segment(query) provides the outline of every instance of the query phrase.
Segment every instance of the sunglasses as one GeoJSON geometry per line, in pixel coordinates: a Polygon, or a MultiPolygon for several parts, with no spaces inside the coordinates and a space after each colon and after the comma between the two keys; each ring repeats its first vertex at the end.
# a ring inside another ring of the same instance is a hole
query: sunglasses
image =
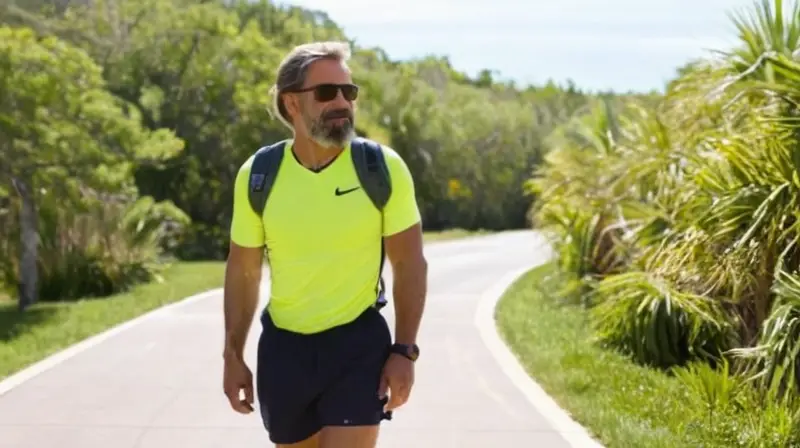
{"type": "Polygon", "coordinates": [[[315,100],[319,102],[328,102],[334,100],[340,91],[341,91],[344,98],[348,101],[353,101],[357,99],[359,90],[358,86],[351,84],[321,84],[307,88],[292,90],[292,92],[300,93],[313,91],[315,100]]]}

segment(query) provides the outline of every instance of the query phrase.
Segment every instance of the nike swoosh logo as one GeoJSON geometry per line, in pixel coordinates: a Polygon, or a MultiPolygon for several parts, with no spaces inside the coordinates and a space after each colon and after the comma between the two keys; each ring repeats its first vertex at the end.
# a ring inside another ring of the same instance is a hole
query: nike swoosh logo
{"type": "Polygon", "coordinates": [[[335,195],[338,196],[344,195],[357,190],[361,187],[356,187],[346,190],[340,190],[338,186],[335,191],[335,195]]]}

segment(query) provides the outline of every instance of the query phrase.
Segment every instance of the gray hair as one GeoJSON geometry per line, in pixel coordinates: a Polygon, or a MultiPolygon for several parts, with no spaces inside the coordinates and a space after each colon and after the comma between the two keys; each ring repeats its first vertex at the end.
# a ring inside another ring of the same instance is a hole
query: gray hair
{"type": "Polygon", "coordinates": [[[276,83],[271,90],[273,97],[273,112],[284,125],[293,130],[291,119],[288,114],[281,98],[281,94],[289,90],[300,88],[305,82],[309,67],[315,61],[324,59],[340,61],[345,64],[350,58],[351,54],[350,45],[346,42],[325,41],[327,42],[313,42],[297,46],[285,57],[278,67],[276,83]]]}

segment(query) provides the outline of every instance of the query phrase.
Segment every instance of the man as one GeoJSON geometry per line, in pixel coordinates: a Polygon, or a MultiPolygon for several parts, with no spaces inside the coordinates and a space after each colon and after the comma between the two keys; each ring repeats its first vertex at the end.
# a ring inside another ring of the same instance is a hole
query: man
{"type": "Polygon", "coordinates": [[[258,301],[263,255],[266,246],[271,275],[270,301],[262,317],[263,328],[258,346],[256,386],[263,422],[277,447],[306,448],[375,448],[380,420],[407,401],[414,381],[414,361],[419,352],[416,342],[426,293],[427,266],[422,249],[422,231],[412,178],[403,160],[391,148],[381,147],[391,179],[392,192],[381,213],[370,201],[359,183],[349,151],[354,134],[354,104],[358,92],[348,68],[349,48],[345,43],[323,42],[298,46],[284,59],[278,70],[274,108],[279,119],[293,131],[262,217],[257,215],[248,202],[249,177],[253,156],[242,165],[236,179],[230,249],[225,278],[225,309],[224,390],[234,411],[252,413],[254,398],[251,372],[243,360],[244,345],[258,301]],[[376,306],[376,290],[382,258],[381,239],[394,276],[395,330],[393,345],[388,325],[376,306]]]}

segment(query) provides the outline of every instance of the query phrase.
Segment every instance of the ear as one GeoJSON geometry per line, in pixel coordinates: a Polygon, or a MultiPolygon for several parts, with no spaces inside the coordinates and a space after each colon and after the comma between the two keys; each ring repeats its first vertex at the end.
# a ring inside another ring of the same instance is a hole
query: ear
{"type": "Polygon", "coordinates": [[[282,96],[282,100],[287,113],[291,117],[295,117],[300,115],[300,105],[298,96],[290,93],[283,93],[282,96]]]}

